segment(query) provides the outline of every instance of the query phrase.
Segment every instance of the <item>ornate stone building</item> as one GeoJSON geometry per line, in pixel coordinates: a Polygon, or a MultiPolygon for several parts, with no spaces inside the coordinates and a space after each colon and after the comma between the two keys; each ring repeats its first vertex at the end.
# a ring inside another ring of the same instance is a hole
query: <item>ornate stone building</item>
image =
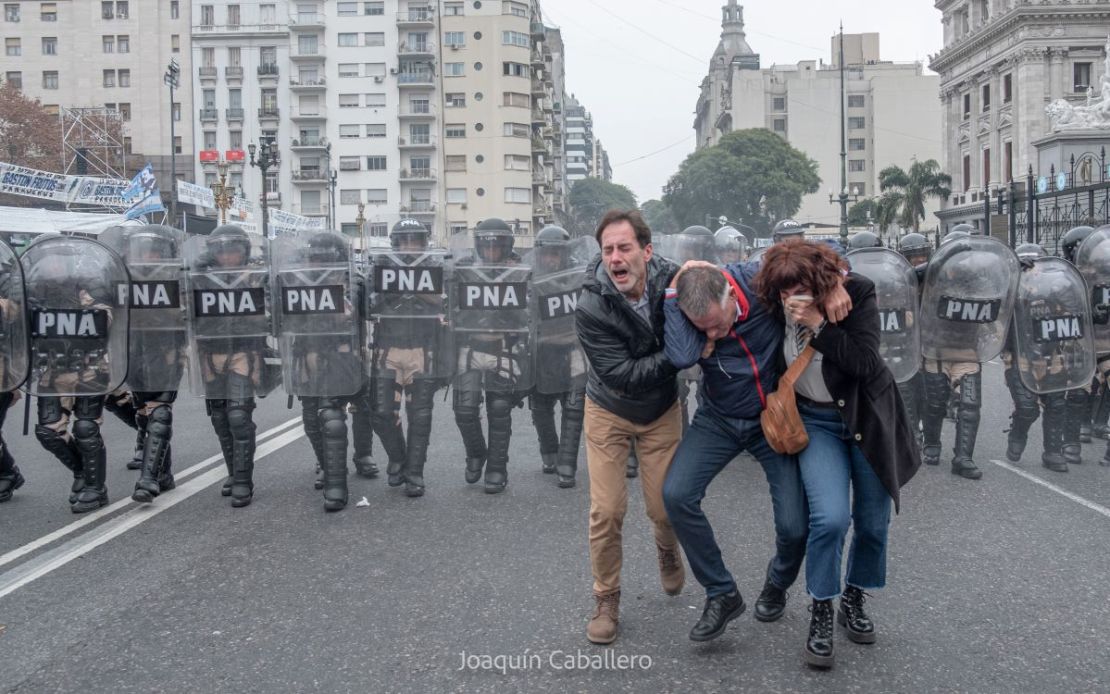
{"type": "Polygon", "coordinates": [[[701,83],[694,126],[697,134],[696,144],[698,148],[717,144],[719,138],[732,130],[732,92],[733,72],[740,70],[753,70],[758,73],[760,66],[760,58],[747,43],[744,30],[743,7],[736,4],[736,0],[728,0],[728,4],[722,7],[722,32],[719,44],[711,59],[708,73],[701,83]]]}
{"type": "Polygon", "coordinates": [[[953,195],[938,215],[945,227],[964,221],[982,226],[984,215],[983,197],[1016,179],[1022,182],[1029,167],[1037,168],[1037,153],[1033,143],[1052,130],[1044,108],[1059,98],[1079,105],[1087,102],[1089,88],[1100,83],[1103,71],[1104,47],[1110,27],[1110,0],[937,0],[935,7],[943,13],[944,49],[931,58],[930,67],[940,75],[944,170],[953,177],[953,195]]]}

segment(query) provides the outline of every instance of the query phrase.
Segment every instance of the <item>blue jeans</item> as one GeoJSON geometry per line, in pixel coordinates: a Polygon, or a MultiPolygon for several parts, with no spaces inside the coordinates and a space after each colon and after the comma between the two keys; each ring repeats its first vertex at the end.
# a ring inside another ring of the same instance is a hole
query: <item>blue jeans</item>
{"type": "Polygon", "coordinates": [[[853,539],[849,550],[846,583],[864,590],[884,588],[886,577],[886,550],[891,507],[891,498],[845,426],[837,409],[816,407],[799,403],[799,410],[809,438],[809,446],[799,454],[801,474],[809,504],[809,536],[807,548],[806,581],[810,597],[819,600],[831,599],[841,594],[840,575],[844,540],[850,525],[853,529],[853,539]]]}
{"type": "Polygon", "coordinates": [[[776,537],[776,553],[767,570],[768,580],[784,590],[796,580],[805,555],[808,512],[797,461],[794,456],[784,456],[774,452],[766,442],[758,419],[725,418],[705,406],[699,407],[677,450],[663,487],[663,501],[672,526],[683,548],[693,573],[710,598],[736,590],[736,583],[725,566],[711,526],[700,506],[706,489],[719,472],[740,453],[747,449],[757,458],[764,470],[771,491],[776,537]]]}

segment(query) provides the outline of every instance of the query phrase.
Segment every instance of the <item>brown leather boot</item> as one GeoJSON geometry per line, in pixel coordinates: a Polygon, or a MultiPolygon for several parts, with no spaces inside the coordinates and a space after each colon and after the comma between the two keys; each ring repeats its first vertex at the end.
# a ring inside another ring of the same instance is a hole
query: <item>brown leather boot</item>
{"type": "Polygon", "coordinates": [[[595,612],[587,626],[587,637],[590,642],[597,644],[610,644],[616,639],[619,614],[620,590],[613,593],[602,595],[595,594],[596,607],[595,612]]]}
{"type": "Polygon", "coordinates": [[[685,573],[683,563],[679,549],[677,545],[673,548],[667,549],[657,545],[661,582],[664,590],[668,595],[675,596],[680,594],[684,586],[685,573]]]}

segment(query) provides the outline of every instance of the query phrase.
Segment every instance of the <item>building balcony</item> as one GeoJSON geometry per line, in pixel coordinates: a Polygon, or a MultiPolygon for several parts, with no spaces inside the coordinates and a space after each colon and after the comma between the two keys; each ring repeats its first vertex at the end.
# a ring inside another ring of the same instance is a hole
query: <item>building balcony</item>
{"type": "Polygon", "coordinates": [[[431,43],[417,44],[411,45],[403,41],[398,46],[398,55],[408,57],[434,58],[436,54],[435,46],[431,43]]]}
{"type": "Polygon", "coordinates": [[[549,151],[549,147],[542,137],[532,137],[532,153],[546,153],[549,151]]]}
{"type": "Polygon", "coordinates": [[[532,22],[530,26],[532,37],[537,40],[543,40],[545,37],[545,28],[543,22],[532,22]]]}
{"type": "Polygon", "coordinates": [[[307,138],[293,138],[291,141],[291,149],[296,150],[323,149],[327,147],[328,142],[327,138],[321,137],[311,137],[307,138]]]}
{"type": "Polygon", "coordinates": [[[300,92],[311,91],[321,91],[326,89],[326,82],[325,78],[321,77],[311,80],[298,81],[298,80],[290,76],[289,85],[291,90],[300,92]]]}
{"type": "Polygon", "coordinates": [[[290,51],[289,56],[291,60],[303,62],[318,61],[325,61],[325,47],[322,43],[315,46],[293,46],[290,51]]]}
{"type": "Polygon", "coordinates": [[[538,67],[542,67],[545,62],[544,57],[542,52],[534,48],[531,52],[531,65],[538,67]]]}
{"type": "Polygon", "coordinates": [[[398,145],[399,149],[428,149],[437,147],[437,138],[430,135],[425,136],[409,137],[402,136],[398,138],[398,145]]]}
{"type": "Polygon", "coordinates": [[[259,120],[280,120],[280,110],[276,107],[263,107],[258,109],[258,116],[259,120]]]}
{"type": "Polygon", "coordinates": [[[430,28],[435,26],[435,12],[429,8],[427,9],[409,10],[409,11],[396,14],[396,22],[399,27],[412,27],[410,28],[425,27],[430,28]]]}
{"type": "Polygon", "coordinates": [[[408,104],[404,104],[399,111],[398,117],[402,119],[423,120],[431,120],[436,118],[438,114],[436,107],[430,104],[429,105],[415,108],[408,104]]]}
{"type": "Polygon", "coordinates": [[[531,92],[534,97],[541,98],[547,96],[547,90],[543,81],[541,78],[533,78],[531,81],[531,92]]]}
{"type": "Polygon", "coordinates": [[[204,108],[199,110],[199,117],[201,122],[214,122],[218,121],[218,109],[214,108],[204,108]]]}
{"type": "Polygon", "coordinates": [[[399,212],[415,215],[434,215],[436,210],[436,203],[430,200],[412,200],[407,203],[400,206],[399,212]]]}
{"type": "Polygon", "coordinates": [[[265,198],[268,206],[271,205],[281,205],[281,196],[280,192],[276,191],[269,191],[265,193],[265,198]]]}
{"type": "Polygon", "coordinates": [[[327,116],[327,108],[321,104],[315,107],[294,107],[290,115],[291,119],[295,121],[326,120],[327,116]]]}
{"type": "Polygon", "coordinates": [[[547,177],[544,172],[536,171],[532,171],[532,180],[533,184],[538,184],[545,185],[549,182],[547,177]]]}
{"type": "Polygon", "coordinates": [[[546,119],[542,110],[534,109],[532,111],[532,124],[542,124],[546,122],[546,119]]]}
{"type": "Polygon", "coordinates": [[[257,74],[260,80],[271,79],[276,79],[279,73],[278,65],[275,63],[262,63],[257,68],[257,74]]]}
{"type": "Polygon", "coordinates": [[[327,182],[327,176],[323,169],[317,168],[312,168],[308,169],[300,169],[291,172],[293,182],[301,184],[323,184],[327,182]]]}
{"type": "Polygon", "coordinates": [[[434,75],[429,71],[425,72],[398,72],[397,79],[399,86],[404,87],[409,86],[426,87],[434,84],[434,75]]]}
{"type": "Polygon", "coordinates": [[[324,15],[320,13],[298,13],[290,16],[289,21],[289,27],[291,31],[295,31],[316,30],[324,28],[326,20],[324,15]]]}
{"type": "Polygon", "coordinates": [[[198,69],[198,76],[201,81],[216,81],[218,77],[218,68],[214,66],[200,66],[198,69]]]}
{"type": "Polygon", "coordinates": [[[244,119],[244,109],[240,107],[241,108],[229,108],[225,109],[225,113],[226,119],[230,122],[235,121],[242,122],[244,119]]]}
{"type": "Polygon", "coordinates": [[[329,207],[327,203],[320,203],[318,204],[296,204],[292,205],[291,213],[303,216],[327,216],[329,207]]]}
{"type": "Polygon", "coordinates": [[[400,180],[403,182],[434,182],[437,178],[436,170],[432,168],[419,168],[417,169],[403,169],[400,173],[400,180]]]}
{"type": "Polygon", "coordinates": [[[224,69],[224,75],[226,80],[231,81],[241,81],[243,77],[243,70],[242,66],[226,66],[224,69]]]}

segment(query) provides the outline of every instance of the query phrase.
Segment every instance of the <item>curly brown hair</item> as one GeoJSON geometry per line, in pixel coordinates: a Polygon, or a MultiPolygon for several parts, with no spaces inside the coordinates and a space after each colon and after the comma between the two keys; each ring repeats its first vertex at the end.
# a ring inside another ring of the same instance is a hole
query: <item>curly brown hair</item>
{"type": "Polygon", "coordinates": [[[813,294],[815,306],[823,306],[830,293],[839,286],[843,270],[847,269],[847,264],[827,243],[806,241],[802,239],[791,239],[767,248],[761,259],[761,267],[754,281],[757,297],[773,315],[782,315],[782,302],[778,292],[799,285],[806,287],[813,294]]]}

